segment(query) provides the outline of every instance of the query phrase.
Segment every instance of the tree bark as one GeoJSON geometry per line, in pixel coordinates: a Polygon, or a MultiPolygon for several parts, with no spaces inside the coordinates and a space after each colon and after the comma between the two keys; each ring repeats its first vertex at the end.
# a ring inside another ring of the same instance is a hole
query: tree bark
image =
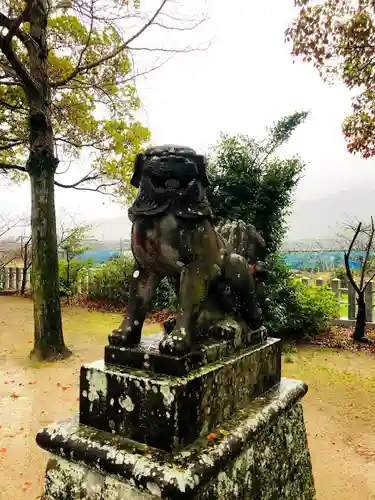
{"type": "Polygon", "coordinates": [[[30,51],[30,72],[37,85],[37,90],[28,91],[30,139],[30,154],[27,165],[27,170],[30,176],[32,205],[31,216],[32,246],[32,282],[34,305],[34,348],[31,354],[39,359],[56,359],[65,357],[71,353],[66,347],[63,339],[59,287],[58,259],[55,208],[54,177],[57,165],[57,160],[54,155],[52,122],[51,117],[51,88],[48,76],[48,50],[46,37],[47,19],[47,0],[34,0],[30,21],[30,33],[34,42],[30,51]]]}
{"type": "Polygon", "coordinates": [[[357,301],[358,309],[355,328],[353,335],[353,340],[361,340],[365,338],[366,318],[366,311],[365,302],[364,291],[362,291],[358,294],[357,301]]]}

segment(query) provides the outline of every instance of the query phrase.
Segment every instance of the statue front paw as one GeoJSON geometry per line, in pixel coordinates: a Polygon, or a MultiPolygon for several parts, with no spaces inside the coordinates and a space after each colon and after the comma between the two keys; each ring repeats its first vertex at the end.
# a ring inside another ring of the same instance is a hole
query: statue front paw
{"type": "Polygon", "coordinates": [[[212,325],[209,331],[209,335],[214,338],[219,339],[231,340],[236,338],[240,338],[242,333],[242,328],[237,321],[231,318],[226,318],[212,325]]]}
{"type": "Polygon", "coordinates": [[[141,337],[141,333],[138,329],[132,328],[129,326],[125,328],[120,328],[115,330],[109,335],[108,339],[110,345],[121,347],[132,347],[139,344],[141,337]]]}
{"type": "Polygon", "coordinates": [[[170,333],[165,335],[159,344],[159,351],[163,354],[180,357],[192,351],[193,344],[190,336],[184,328],[179,329],[181,330],[175,330],[170,333]]]}

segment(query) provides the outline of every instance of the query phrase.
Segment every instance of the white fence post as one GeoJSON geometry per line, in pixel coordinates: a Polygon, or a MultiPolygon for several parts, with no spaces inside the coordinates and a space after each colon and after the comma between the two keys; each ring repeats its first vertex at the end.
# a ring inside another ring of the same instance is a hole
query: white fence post
{"type": "Polygon", "coordinates": [[[373,318],[373,283],[372,281],[368,283],[365,293],[365,297],[366,315],[366,321],[368,322],[372,322],[373,318]]]}
{"type": "Polygon", "coordinates": [[[340,298],[340,287],[341,283],[339,279],[332,279],[331,281],[331,285],[332,291],[339,300],[340,298]]]}
{"type": "Polygon", "coordinates": [[[301,279],[302,283],[303,284],[308,287],[309,285],[310,287],[310,278],[306,277],[304,277],[301,279]]]}
{"type": "Polygon", "coordinates": [[[27,290],[31,290],[32,286],[31,285],[31,271],[32,273],[31,267],[27,270],[26,277],[26,288],[27,290]]]}
{"type": "Polygon", "coordinates": [[[349,281],[348,286],[348,319],[350,320],[354,320],[356,315],[356,294],[353,286],[349,281]]]}

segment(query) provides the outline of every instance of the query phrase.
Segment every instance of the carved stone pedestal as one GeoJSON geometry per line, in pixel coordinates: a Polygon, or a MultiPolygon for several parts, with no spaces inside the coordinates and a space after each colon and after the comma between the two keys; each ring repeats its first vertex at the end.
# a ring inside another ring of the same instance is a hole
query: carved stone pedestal
{"type": "MultiPolygon", "coordinates": [[[[300,400],[307,391],[306,385],[301,382],[280,378],[280,342],[274,339],[241,349],[225,346],[225,341],[204,343],[186,359],[161,359],[154,347],[160,339],[155,335],[137,349],[121,351],[129,366],[119,366],[98,361],[81,368],[80,415],[70,420],[41,430],[37,436],[38,445],[55,455],[48,462],[45,483],[45,500],[115,500],[188,499],[205,500],[248,499],[315,499],[315,494],[303,416],[300,400]],[[181,375],[157,373],[150,370],[162,371],[164,365],[167,372],[176,371],[181,375]]],[[[107,349],[106,356],[114,353],[107,349]]]]}

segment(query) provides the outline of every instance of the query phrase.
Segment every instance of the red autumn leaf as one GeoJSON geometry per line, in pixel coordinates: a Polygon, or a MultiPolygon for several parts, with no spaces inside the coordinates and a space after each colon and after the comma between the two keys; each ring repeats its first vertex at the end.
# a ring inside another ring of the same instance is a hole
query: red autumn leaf
{"type": "Polygon", "coordinates": [[[0,451],[0,453],[4,453],[3,454],[7,452],[7,448],[1,448],[0,451]]]}
{"type": "Polygon", "coordinates": [[[15,394],[17,393],[13,393],[9,396],[13,399],[15,399],[19,398],[19,395],[15,394]]]}
{"type": "Polygon", "coordinates": [[[208,440],[212,440],[217,438],[217,434],[215,433],[210,433],[207,437],[208,440]]]}
{"type": "Polygon", "coordinates": [[[4,384],[9,384],[9,381],[4,381],[4,384]]]}
{"type": "Polygon", "coordinates": [[[62,389],[63,391],[64,389],[64,391],[69,389],[71,387],[67,386],[63,386],[62,389]]]}
{"type": "Polygon", "coordinates": [[[24,486],[27,487],[31,486],[33,484],[31,482],[27,481],[25,483],[24,481],[24,486]]]}

